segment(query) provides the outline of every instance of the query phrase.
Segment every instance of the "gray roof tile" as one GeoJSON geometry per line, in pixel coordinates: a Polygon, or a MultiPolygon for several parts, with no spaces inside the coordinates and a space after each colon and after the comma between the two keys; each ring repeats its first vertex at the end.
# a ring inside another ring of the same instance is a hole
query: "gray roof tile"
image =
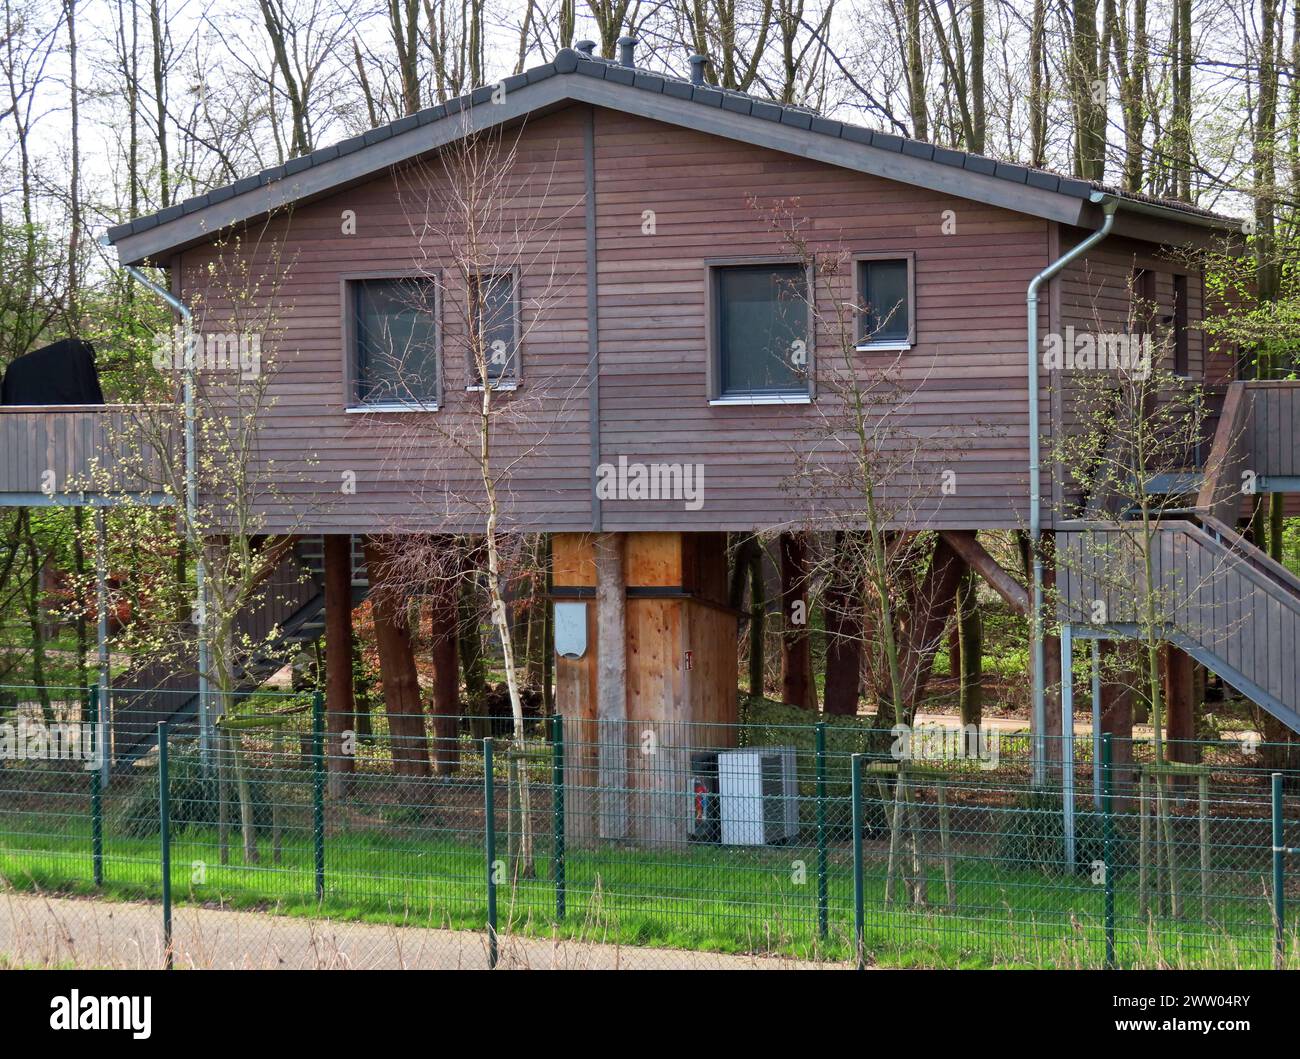
{"type": "MultiPolygon", "coordinates": [[[[1132,201],[1144,201],[1185,213],[1216,217],[1208,211],[1147,196],[1128,194],[1078,179],[905,138],[820,117],[804,108],[779,104],[710,85],[694,85],[684,80],[619,65],[603,58],[584,56],[570,49],[561,49],[552,61],[503,80],[507,93],[558,75],[577,74],[730,111],[802,129],[883,151],[897,152],[1085,200],[1099,189],[1132,201]]],[[[490,103],[495,86],[481,86],[471,93],[329,146],[150,215],[108,228],[110,242],[159,226],[213,204],[231,199],[257,188],[459,112],[467,106],[490,103]]]]}

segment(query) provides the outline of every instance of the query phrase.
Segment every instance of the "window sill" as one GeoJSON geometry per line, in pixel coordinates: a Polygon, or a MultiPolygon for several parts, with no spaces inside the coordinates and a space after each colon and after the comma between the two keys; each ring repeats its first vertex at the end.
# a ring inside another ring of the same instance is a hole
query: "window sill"
{"type": "Polygon", "coordinates": [[[749,396],[745,395],[725,396],[719,398],[711,399],[708,403],[710,407],[776,405],[807,405],[813,403],[810,395],[806,393],[800,394],[766,394],[749,396]]]}
{"type": "Polygon", "coordinates": [[[857,352],[906,352],[912,348],[913,342],[871,342],[857,344],[855,348],[857,352]]]}
{"type": "Polygon", "coordinates": [[[345,414],[402,413],[421,413],[438,412],[439,406],[435,403],[425,404],[403,403],[377,403],[349,406],[344,409],[345,414]]]}
{"type": "MultiPolygon", "coordinates": [[[[512,392],[517,390],[520,386],[518,380],[504,383],[494,383],[491,388],[495,392],[512,392]]],[[[482,392],[485,387],[481,384],[472,384],[465,387],[465,392],[482,392]]]]}

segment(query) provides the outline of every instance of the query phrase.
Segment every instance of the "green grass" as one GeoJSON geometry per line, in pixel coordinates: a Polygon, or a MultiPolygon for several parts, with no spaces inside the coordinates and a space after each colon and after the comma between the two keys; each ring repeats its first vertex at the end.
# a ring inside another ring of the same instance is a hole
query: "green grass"
{"type": "MultiPolygon", "coordinates": [[[[842,845],[830,848],[827,892],[828,934],[818,936],[815,850],[804,846],[757,849],[694,845],[663,850],[607,846],[570,850],[566,858],[567,916],[557,922],[550,849],[537,850],[537,878],[504,881],[498,888],[499,931],[638,945],[835,960],[849,959],[853,926],[851,863],[842,845]]],[[[472,930],[482,929],[486,918],[486,868],[483,847],[465,836],[400,821],[382,831],[367,827],[331,831],[326,842],[326,898],[316,902],[310,833],[286,829],[279,863],[273,862],[268,834],[261,835],[261,862],[246,865],[233,832],[229,865],[220,865],[215,830],[187,829],[172,840],[172,887],[174,901],[309,917],[472,930]]],[[[994,859],[961,859],[955,864],[956,911],[945,909],[942,870],[932,859],[926,872],[930,906],[923,910],[885,905],[883,852],[874,846],[867,864],[865,943],[870,960],[890,966],[1099,966],[1103,960],[1102,890],[1083,875],[1072,877],[1020,868],[994,859]]],[[[93,887],[88,820],[66,816],[57,835],[49,833],[50,816],[0,816],[0,877],[18,889],[105,895],[117,899],[157,899],[161,891],[158,839],[105,836],[105,885],[93,887]]],[[[1271,920],[1260,891],[1215,897],[1204,921],[1196,897],[1180,921],[1141,922],[1132,879],[1126,876],[1116,889],[1117,957],[1126,966],[1267,966],[1271,959],[1271,920]]],[[[497,856],[507,857],[503,836],[497,856]]]]}

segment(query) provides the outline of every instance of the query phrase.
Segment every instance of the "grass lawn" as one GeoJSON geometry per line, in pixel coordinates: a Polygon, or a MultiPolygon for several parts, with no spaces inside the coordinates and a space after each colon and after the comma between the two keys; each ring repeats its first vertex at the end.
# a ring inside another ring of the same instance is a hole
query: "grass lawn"
{"type": "MultiPolygon", "coordinates": [[[[840,844],[828,849],[825,938],[819,932],[816,850],[809,846],[746,848],[694,845],[662,850],[605,845],[568,850],[565,860],[566,916],[558,921],[551,850],[536,850],[536,878],[512,880],[504,862],[498,892],[498,930],[605,942],[839,960],[851,956],[853,927],[851,859],[840,844]]],[[[314,854],[308,829],[284,828],[278,863],[269,833],[261,833],[259,862],[244,863],[237,832],[232,834],[228,865],[221,865],[215,829],[189,828],[174,837],[171,848],[173,900],[302,916],[476,930],[486,922],[486,859],[482,845],[464,834],[400,825],[384,828],[331,828],[325,846],[325,899],[314,897],[314,854]]],[[[990,857],[954,858],[955,910],[947,909],[942,865],[932,858],[926,866],[927,906],[885,905],[883,846],[873,842],[866,864],[864,942],[870,961],[892,966],[1100,966],[1104,958],[1103,891],[1086,873],[1073,877],[1017,868],[990,857]]],[[[1125,875],[1116,886],[1116,955],[1123,966],[1265,967],[1271,962],[1272,927],[1269,907],[1258,889],[1213,897],[1204,919],[1198,890],[1187,891],[1183,917],[1145,922],[1138,913],[1134,878],[1125,875]]],[[[159,840],[105,835],[103,888],[93,887],[89,820],[72,814],[60,819],[58,833],[50,833],[51,815],[0,815],[0,875],[13,888],[156,899],[160,892],[159,840]]],[[[506,861],[506,838],[501,837],[496,854],[506,861]]]]}

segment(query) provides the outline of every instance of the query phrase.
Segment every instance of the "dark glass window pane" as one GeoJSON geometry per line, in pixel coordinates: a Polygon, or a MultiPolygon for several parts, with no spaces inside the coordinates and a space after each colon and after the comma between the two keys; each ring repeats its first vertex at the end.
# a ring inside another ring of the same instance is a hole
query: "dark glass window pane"
{"type": "Polygon", "coordinates": [[[908,264],[906,260],[862,261],[862,301],[865,308],[863,342],[907,342],[910,334],[910,292],[908,278],[908,264]]]}
{"type": "Polygon", "coordinates": [[[808,339],[808,319],[805,271],[799,266],[739,266],[718,269],[715,274],[717,331],[720,366],[720,389],[723,396],[738,395],[807,393],[808,339]]]}
{"type": "MultiPolygon", "coordinates": [[[[517,378],[516,367],[517,345],[514,281],[513,274],[505,273],[471,278],[471,295],[473,299],[475,317],[483,343],[483,350],[471,349],[471,361],[475,362],[481,354],[486,361],[488,378],[492,381],[511,380],[517,378]]],[[[470,364],[471,378],[478,375],[476,363],[470,364]]]]}
{"type": "Polygon", "coordinates": [[[437,395],[436,330],[437,326],[435,290],[432,281],[420,279],[358,281],[355,285],[355,358],[358,401],[365,403],[432,403],[437,395]]]}
{"type": "Polygon", "coordinates": [[[1188,283],[1186,275],[1173,276],[1174,291],[1174,374],[1185,377],[1189,375],[1189,350],[1188,283]]]}

